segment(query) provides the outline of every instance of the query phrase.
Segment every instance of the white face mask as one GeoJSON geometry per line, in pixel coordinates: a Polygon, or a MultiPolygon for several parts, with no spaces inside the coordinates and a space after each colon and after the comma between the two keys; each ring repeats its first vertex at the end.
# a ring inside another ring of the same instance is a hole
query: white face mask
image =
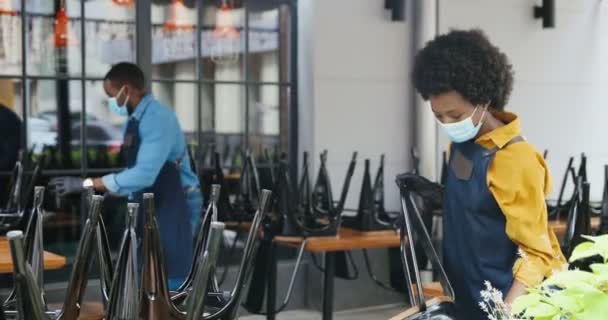
{"type": "Polygon", "coordinates": [[[440,121],[436,119],[438,123],[451,140],[455,143],[459,143],[467,141],[473,139],[478,133],[483,123],[483,121],[487,107],[483,111],[478,124],[474,125],[473,121],[473,117],[479,107],[476,107],[472,114],[468,117],[458,122],[445,124],[440,121]]]}

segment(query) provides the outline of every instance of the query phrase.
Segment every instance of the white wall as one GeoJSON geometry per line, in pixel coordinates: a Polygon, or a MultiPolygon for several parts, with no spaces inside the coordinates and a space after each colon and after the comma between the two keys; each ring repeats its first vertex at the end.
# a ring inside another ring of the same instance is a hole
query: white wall
{"type": "Polygon", "coordinates": [[[300,80],[299,95],[300,151],[310,151],[318,168],[318,155],[324,148],[329,150],[328,166],[336,199],[339,195],[347,165],[354,150],[359,152],[358,165],[351,186],[347,207],[353,208],[357,206],[365,157],[372,160],[372,175],[374,175],[381,154],[386,153],[385,183],[388,209],[399,209],[398,191],[393,182],[395,175],[409,169],[410,125],[411,114],[409,105],[411,100],[409,75],[411,19],[404,22],[391,22],[381,1],[357,0],[301,0],[299,4],[299,38],[300,80]]]}
{"type": "Polygon", "coordinates": [[[439,30],[443,33],[453,28],[481,28],[487,33],[493,43],[502,49],[510,58],[515,70],[515,86],[508,109],[519,114],[522,120],[525,136],[540,150],[549,149],[549,163],[554,179],[554,191],[558,189],[568,157],[585,152],[588,156],[588,170],[592,191],[592,199],[600,200],[603,183],[603,165],[608,163],[608,146],[604,140],[608,136],[606,94],[608,87],[608,2],[599,0],[557,0],[556,29],[542,29],[540,20],[533,19],[533,6],[542,1],[518,0],[440,0],[439,30]]]}

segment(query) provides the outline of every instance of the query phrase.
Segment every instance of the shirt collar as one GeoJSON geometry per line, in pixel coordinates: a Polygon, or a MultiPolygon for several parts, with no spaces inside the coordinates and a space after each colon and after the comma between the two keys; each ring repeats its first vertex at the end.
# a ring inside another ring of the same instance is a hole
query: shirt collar
{"type": "Polygon", "coordinates": [[[142,98],[136,107],[134,113],[129,117],[137,120],[141,120],[141,118],[148,106],[150,102],[154,99],[152,94],[148,93],[143,97],[142,98]]]}
{"type": "Polygon", "coordinates": [[[489,132],[481,136],[475,140],[476,143],[481,145],[486,148],[491,148],[495,147],[502,148],[514,138],[522,135],[520,121],[517,115],[507,112],[492,112],[493,116],[505,124],[505,125],[489,132]]]}

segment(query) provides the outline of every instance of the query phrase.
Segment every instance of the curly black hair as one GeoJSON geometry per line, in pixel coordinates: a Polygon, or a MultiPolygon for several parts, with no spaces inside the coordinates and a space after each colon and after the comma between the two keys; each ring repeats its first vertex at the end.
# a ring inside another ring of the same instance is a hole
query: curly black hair
{"type": "Polygon", "coordinates": [[[428,100],[431,96],[439,95],[453,90],[457,92],[474,105],[489,104],[494,110],[503,110],[509,99],[513,84],[513,70],[507,56],[491,43],[481,30],[474,29],[472,30],[453,30],[447,34],[436,37],[417,53],[412,74],[414,86],[424,99],[428,100]]]}

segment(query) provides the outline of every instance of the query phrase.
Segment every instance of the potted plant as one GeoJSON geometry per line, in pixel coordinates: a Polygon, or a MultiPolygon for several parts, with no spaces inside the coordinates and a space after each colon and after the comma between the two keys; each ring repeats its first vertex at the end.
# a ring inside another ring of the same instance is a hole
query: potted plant
{"type": "Polygon", "coordinates": [[[570,263],[579,262],[590,259],[596,263],[589,264],[589,272],[579,269],[555,271],[553,275],[548,278],[535,288],[530,288],[527,294],[519,297],[513,303],[509,313],[502,299],[502,294],[492,287],[490,283],[486,282],[486,289],[482,291],[482,300],[479,306],[488,314],[488,318],[492,320],[591,320],[608,319],[608,235],[600,236],[582,236],[589,241],[580,244],[575,248],[569,260],[570,263]]]}

